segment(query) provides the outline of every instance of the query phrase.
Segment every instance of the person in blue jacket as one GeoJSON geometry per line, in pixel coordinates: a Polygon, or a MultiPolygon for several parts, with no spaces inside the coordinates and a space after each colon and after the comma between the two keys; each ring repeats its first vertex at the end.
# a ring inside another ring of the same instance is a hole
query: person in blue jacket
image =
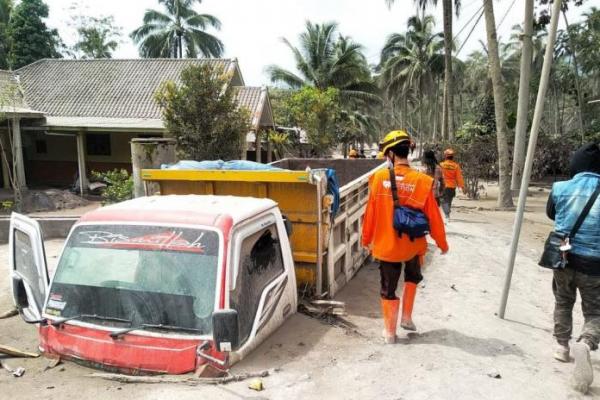
{"type": "MultiPolygon", "coordinates": [[[[553,291],[555,298],[554,323],[554,336],[559,343],[553,357],[564,362],[569,362],[571,353],[575,361],[575,368],[572,382],[575,389],[585,393],[593,381],[593,371],[589,352],[597,349],[600,341],[600,199],[597,199],[573,240],[567,257],[568,263],[565,269],[554,271],[553,282],[553,291]],[[576,298],[578,290],[582,301],[582,309],[585,323],[582,332],[577,341],[569,348],[573,322],[572,313],[576,298]]],[[[582,211],[600,183],[600,146],[596,142],[582,147],[572,156],[570,168],[571,180],[554,183],[547,204],[547,216],[555,221],[555,231],[569,233],[582,211]]]]}

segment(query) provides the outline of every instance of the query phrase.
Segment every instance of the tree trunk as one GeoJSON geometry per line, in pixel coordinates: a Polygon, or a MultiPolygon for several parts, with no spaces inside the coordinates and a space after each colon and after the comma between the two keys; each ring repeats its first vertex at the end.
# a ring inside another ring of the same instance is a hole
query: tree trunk
{"type": "Polygon", "coordinates": [[[445,67],[444,88],[445,108],[447,111],[444,117],[444,125],[446,136],[451,142],[454,138],[454,94],[453,87],[452,64],[452,56],[453,34],[452,24],[453,14],[453,0],[443,0],[443,15],[444,37],[444,61],[445,67]]]}
{"type": "Polygon", "coordinates": [[[437,138],[438,120],[439,120],[438,116],[439,110],[439,77],[436,77],[435,89],[434,98],[435,104],[434,108],[433,123],[432,142],[436,143],[435,142],[437,138]]]}
{"type": "Polygon", "coordinates": [[[488,54],[490,74],[492,81],[494,98],[497,133],[497,139],[499,166],[499,189],[498,206],[501,208],[507,208],[513,206],[512,194],[510,186],[510,174],[509,151],[507,136],[507,129],[504,96],[504,91],[502,79],[495,20],[492,0],[484,0],[484,9],[486,24],[488,47],[488,54]]]}
{"type": "Polygon", "coordinates": [[[528,124],[528,119],[530,95],[530,87],[533,45],[532,41],[533,29],[533,20],[534,0],[526,0],[525,9],[525,16],[523,25],[522,48],[520,71],[519,96],[518,103],[517,119],[514,150],[511,189],[518,192],[520,187],[525,160],[526,146],[526,140],[528,124]]]}

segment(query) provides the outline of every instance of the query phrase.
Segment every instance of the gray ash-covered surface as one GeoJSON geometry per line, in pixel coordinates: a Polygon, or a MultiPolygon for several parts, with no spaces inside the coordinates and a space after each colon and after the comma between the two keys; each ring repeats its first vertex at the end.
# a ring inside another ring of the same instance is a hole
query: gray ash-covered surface
{"type": "Polygon", "coordinates": [[[295,159],[284,159],[273,163],[274,166],[290,170],[301,171],[306,170],[306,168],[317,169],[330,168],[335,170],[340,186],[341,187],[349,183],[367,173],[382,164],[384,160],[372,159],[303,159],[297,158],[295,159]]]}

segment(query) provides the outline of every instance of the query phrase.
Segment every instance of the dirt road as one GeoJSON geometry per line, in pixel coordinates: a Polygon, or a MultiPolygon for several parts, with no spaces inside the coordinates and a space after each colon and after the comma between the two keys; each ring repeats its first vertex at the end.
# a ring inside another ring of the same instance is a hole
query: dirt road
{"type": "MultiPolygon", "coordinates": [[[[590,395],[584,397],[571,391],[567,384],[572,365],[553,361],[551,273],[535,266],[543,241],[551,227],[540,214],[545,196],[541,192],[531,202],[515,272],[506,321],[496,318],[511,232],[512,213],[480,210],[485,201],[476,203],[461,201],[448,228],[451,251],[444,257],[435,252],[429,257],[415,307],[415,320],[420,332],[410,335],[400,332],[400,344],[384,346],[380,338],[382,328],[378,300],[378,271],[375,265],[366,265],[336,299],[346,302],[350,327],[345,329],[318,321],[302,315],[296,315],[246,359],[234,368],[236,372],[276,368],[276,372],[264,380],[265,390],[260,392],[251,391],[244,382],[215,387],[190,387],[171,384],[159,385],[131,385],[96,380],[85,377],[91,370],[68,362],[44,373],[45,360],[8,360],[9,365],[26,367],[27,372],[22,378],[15,378],[0,370],[1,397],[8,399],[106,398],[151,399],[175,398],[179,400],[205,398],[234,399],[245,398],[293,399],[297,398],[348,399],[531,399],[558,400],[600,397],[600,364],[594,359],[598,380],[590,395]]],[[[35,328],[24,324],[18,317],[0,321],[0,343],[34,350],[37,343],[35,328]]],[[[0,273],[0,311],[10,306],[9,283],[5,273],[0,273]]],[[[48,255],[55,258],[61,242],[49,241],[48,255]]],[[[581,328],[580,308],[576,305],[576,333],[581,328]]],[[[5,264],[7,247],[1,246],[0,258],[5,264]]]]}

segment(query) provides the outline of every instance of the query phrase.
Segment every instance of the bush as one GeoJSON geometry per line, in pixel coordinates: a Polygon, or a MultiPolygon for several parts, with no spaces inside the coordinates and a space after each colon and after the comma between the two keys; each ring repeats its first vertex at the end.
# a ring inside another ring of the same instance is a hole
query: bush
{"type": "Polygon", "coordinates": [[[250,130],[250,112],[246,109],[240,109],[235,98],[235,88],[229,84],[229,76],[223,71],[208,64],[197,66],[190,66],[182,71],[180,84],[170,81],[164,82],[154,96],[161,109],[168,136],[177,139],[177,151],[180,159],[201,160],[226,160],[239,159],[242,155],[247,134],[250,130]]]}
{"type": "Polygon", "coordinates": [[[465,183],[465,191],[467,196],[472,199],[479,199],[483,185],[481,185],[481,179],[492,179],[498,177],[497,167],[498,157],[496,141],[496,135],[489,132],[490,126],[483,124],[466,122],[456,134],[456,142],[452,143],[445,143],[440,150],[440,155],[443,150],[447,148],[453,148],[456,153],[455,160],[460,163],[465,183]]]}
{"type": "Polygon", "coordinates": [[[132,178],[125,169],[115,169],[115,170],[104,172],[100,172],[92,171],[92,177],[97,180],[105,182],[107,186],[102,194],[103,204],[112,204],[128,200],[133,198],[133,180],[132,178]]]}

